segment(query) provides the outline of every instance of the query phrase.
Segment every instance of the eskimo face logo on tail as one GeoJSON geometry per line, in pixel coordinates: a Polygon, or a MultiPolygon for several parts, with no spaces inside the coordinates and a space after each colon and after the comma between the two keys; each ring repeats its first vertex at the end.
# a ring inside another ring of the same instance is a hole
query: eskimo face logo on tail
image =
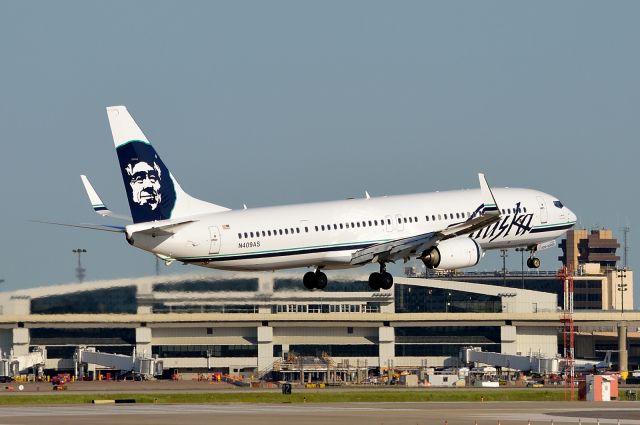
{"type": "Polygon", "coordinates": [[[132,201],[141,206],[148,205],[151,210],[155,210],[158,206],[162,198],[160,193],[162,173],[159,166],[156,162],[149,164],[143,160],[134,165],[129,163],[125,169],[127,173],[131,178],[129,183],[132,191],[132,201]]]}
{"type": "Polygon", "coordinates": [[[174,186],[168,170],[151,145],[140,141],[131,141],[118,147],[117,152],[119,160],[131,211],[134,222],[142,222],[169,219],[175,203],[176,196],[174,186]]]}

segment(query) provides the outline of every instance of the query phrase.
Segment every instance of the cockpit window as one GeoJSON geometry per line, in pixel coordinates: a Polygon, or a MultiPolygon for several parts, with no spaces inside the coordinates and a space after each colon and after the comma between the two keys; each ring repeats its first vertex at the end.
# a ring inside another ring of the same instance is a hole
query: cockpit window
{"type": "Polygon", "coordinates": [[[556,200],[554,201],[553,202],[554,206],[561,209],[562,207],[563,209],[563,205],[561,201],[557,200],[556,200]]]}

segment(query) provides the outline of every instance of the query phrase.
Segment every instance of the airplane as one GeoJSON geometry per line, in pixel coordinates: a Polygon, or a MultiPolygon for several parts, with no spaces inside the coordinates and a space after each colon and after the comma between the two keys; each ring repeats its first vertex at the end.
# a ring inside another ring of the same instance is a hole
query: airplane
{"type": "MultiPolygon", "coordinates": [[[[578,372],[602,371],[606,371],[611,370],[613,364],[611,360],[611,355],[614,350],[605,350],[605,356],[602,361],[578,359],[574,359],[574,370],[578,372]]],[[[595,351],[601,351],[600,349],[595,351]]]]}
{"type": "MultiPolygon", "coordinates": [[[[184,191],[124,106],[107,107],[108,118],[130,207],[132,223],[124,226],[102,225],[70,225],[80,227],[123,233],[129,244],[154,254],[169,264],[174,261],[223,270],[258,271],[306,267],[313,269],[302,276],[303,286],[308,289],[325,289],[328,279],[324,271],[378,264],[380,270],[369,274],[369,284],[372,290],[391,289],[394,277],[385,269],[388,263],[418,259],[431,269],[449,270],[475,266],[489,249],[524,247],[531,253],[527,263],[530,268],[540,268],[540,260],[535,255],[538,245],[558,238],[576,224],[576,215],[553,196],[537,190],[512,188],[490,189],[484,174],[478,174],[480,188],[372,198],[367,192],[364,198],[324,202],[234,210],[194,198],[184,191]]],[[[95,212],[104,217],[121,218],[106,207],[86,177],[80,176],[95,212]]]]}

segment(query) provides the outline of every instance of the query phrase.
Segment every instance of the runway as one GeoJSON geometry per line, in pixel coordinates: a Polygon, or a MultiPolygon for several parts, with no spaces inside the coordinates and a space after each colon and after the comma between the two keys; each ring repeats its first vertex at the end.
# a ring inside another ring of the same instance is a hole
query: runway
{"type": "Polygon", "coordinates": [[[582,402],[485,402],[481,403],[459,402],[442,403],[399,403],[265,404],[198,404],[164,405],[144,404],[122,405],[18,406],[0,407],[0,425],[21,424],[97,424],[138,424],[142,425],[177,424],[209,424],[213,423],[237,425],[251,424],[270,425],[296,424],[321,425],[438,425],[497,425],[580,424],[607,424],[640,425],[640,404],[633,402],[592,403],[582,402]]]}

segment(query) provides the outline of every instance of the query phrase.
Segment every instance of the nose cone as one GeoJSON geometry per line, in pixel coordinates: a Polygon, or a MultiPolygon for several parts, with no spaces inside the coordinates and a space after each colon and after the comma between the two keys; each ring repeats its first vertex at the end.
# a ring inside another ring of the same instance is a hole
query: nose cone
{"type": "Polygon", "coordinates": [[[566,208],[566,212],[567,220],[569,223],[575,224],[577,221],[577,217],[575,213],[568,208],[564,207],[566,208]]]}

